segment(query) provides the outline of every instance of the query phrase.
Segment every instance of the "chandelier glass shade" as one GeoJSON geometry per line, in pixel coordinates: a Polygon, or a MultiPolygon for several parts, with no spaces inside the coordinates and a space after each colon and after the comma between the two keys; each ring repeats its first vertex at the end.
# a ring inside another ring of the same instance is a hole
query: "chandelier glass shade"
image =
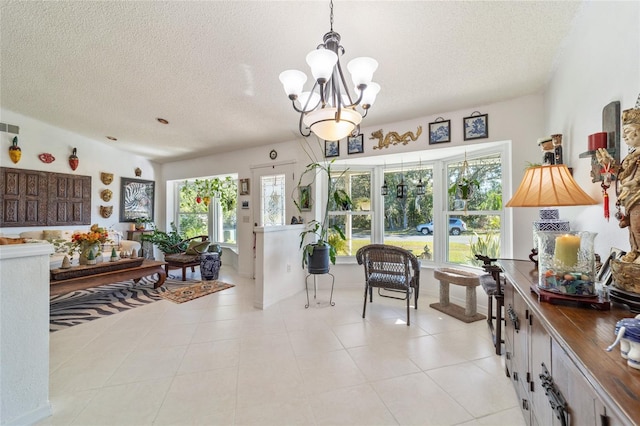
{"type": "Polygon", "coordinates": [[[378,66],[377,60],[367,57],[353,58],[347,65],[354,87],[353,94],[347,89],[347,85],[340,61],[340,57],[346,51],[340,44],[341,36],[333,30],[333,3],[331,3],[330,31],[324,35],[322,44],[306,56],[306,61],[310,68],[314,81],[311,91],[303,91],[308,76],[299,70],[285,70],[278,76],[295,111],[300,112],[299,132],[306,137],[313,133],[323,140],[336,141],[359,132],[359,125],[376,99],[380,86],[372,81],[374,73],[378,66]]]}

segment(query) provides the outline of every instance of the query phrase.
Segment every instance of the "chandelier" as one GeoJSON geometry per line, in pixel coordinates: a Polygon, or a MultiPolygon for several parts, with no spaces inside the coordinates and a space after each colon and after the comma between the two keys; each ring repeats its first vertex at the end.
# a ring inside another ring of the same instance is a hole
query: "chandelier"
{"type": "Polygon", "coordinates": [[[379,85],[371,80],[378,65],[377,61],[368,57],[353,58],[347,65],[354,87],[354,96],[349,92],[339,58],[346,51],[340,44],[341,36],[333,30],[333,1],[330,5],[330,31],[324,35],[322,44],[306,56],[306,61],[310,68],[315,81],[310,91],[302,91],[307,78],[306,74],[297,70],[287,70],[282,72],[279,77],[295,111],[300,112],[299,131],[306,138],[312,133],[325,140],[334,141],[359,133],[359,125],[373,103],[380,89],[379,85]],[[360,107],[363,113],[358,112],[357,107],[360,107]]]}

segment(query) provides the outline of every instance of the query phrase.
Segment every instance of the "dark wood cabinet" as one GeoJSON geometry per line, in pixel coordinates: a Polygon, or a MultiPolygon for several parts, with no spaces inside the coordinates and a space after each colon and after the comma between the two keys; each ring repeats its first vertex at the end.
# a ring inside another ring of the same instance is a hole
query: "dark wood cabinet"
{"type": "Polygon", "coordinates": [[[91,223],[91,177],[39,171],[0,167],[0,226],[5,227],[45,226],[68,225],[87,225],[91,223]]]}
{"type": "Polygon", "coordinates": [[[628,310],[614,305],[610,311],[601,311],[572,306],[555,305],[538,301],[536,294],[530,291],[530,286],[537,284],[537,276],[531,262],[500,260],[506,276],[505,295],[506,324],[505,329],[505,366],[515,388],[525,420],[530,425],[624,425],[640,423],[640,371],[628,366],[617,349],[609,353],[604,350],[614,339],[615,324],[619,319],[633,316],[628,310]],[[564,410],[555,410],[553,402],[566,401],[564,410]]]}

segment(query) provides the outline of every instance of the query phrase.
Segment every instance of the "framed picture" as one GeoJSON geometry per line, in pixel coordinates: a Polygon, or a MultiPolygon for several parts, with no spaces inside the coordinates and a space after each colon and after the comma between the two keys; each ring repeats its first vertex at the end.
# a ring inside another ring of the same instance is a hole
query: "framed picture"
{"type": "Polygon", "coordinates": [[[326,158],[331,157],[335,157],[339,156],[339,141],[329,141],[325,140],[325,156],[326,158]]]}
{"type": "Polygon", "coordinates": [[[363,153],[364,151],[363,138],[363,134],[359,134],[356,136],[349,136],[347,141],[348,147],[348,154],[352,154],[363,153]]]}
{"type": "Polygon", "coordinates": [[[612,284],[612,277],[611,262],[616,259],[619,259],[627,253],[619,249],[615,248],[611,248],[610,253],[606,260],[603,263],[597,275],[596,280],[601,283],[605,286],[612,284]]]}
{"type": "Polygon", "coordinates": [[[429,144],[434,144],[441,143],[450,142],[450,120],[445,120],[440,117],[434,122],[429,123],[429,144]]]}
{"type": "Polygon", "coordinates": [[[240,195],[248,195],[250,194],[249,183],[250,183],[249,178],[245,178],[247,179],[240,179],[240,187],[239,191],[240,195]]]}
{"type": "Polygon", "coordinates": [[[244,209],[249,209],[249,201],[246,200],[241,202],[243,203],[241,205],[243,210],[244,209]]]}
{"type": "Polygon", "coordinates": [[[472,112],[471,116],[463,118],[464,140],[471,140],[475,139],[488,138],[488,114],[481,114],[477,111],[473,113],[472,112]]]}
{"type": "Polygon", "coordinates": [[[146,218],[150,220],[154,220],[154,208],[155,182],[153,181],[121,177],[120,202],[120,222],[134,222],[139,218],[146,218]]]}
{"type": "Polygon", "coordinates": [[[301,211],[307,211],[311,210],[312,203],[311,202],[311,185],[305,186],[299,186],[299,206],[301,211]]]}

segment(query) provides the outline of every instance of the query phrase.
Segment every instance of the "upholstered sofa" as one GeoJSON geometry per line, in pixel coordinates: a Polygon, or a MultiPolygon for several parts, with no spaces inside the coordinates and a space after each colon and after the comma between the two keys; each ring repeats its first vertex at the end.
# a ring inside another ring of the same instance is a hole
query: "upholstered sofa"
{"type": "MultiPolygon", "coordinates": [[[[50,268],[53,269],[60,267],[68,249],[64,242],[71,242],[72,235],[77,232],[88,232],[88,229],[66,230],[38,230],[21,232],[17,237],[25,238],[27,242],[40,241],[45,241],[51,243],[54,247],[54,252],[51,256],[50,263],[50,268]]],[[[130,253],[133,249],[138,253],[141,247],[140,242],[122,239],[114,232],[110,232],[109,235],[111,242],[103,245],[103,256],[107,261],[114,247],[119,255],[123,251],[130,253]]],[[[72,263],[77,265],[78,259],[78,255],[76,254],[73,259],[72,263]]]]}

